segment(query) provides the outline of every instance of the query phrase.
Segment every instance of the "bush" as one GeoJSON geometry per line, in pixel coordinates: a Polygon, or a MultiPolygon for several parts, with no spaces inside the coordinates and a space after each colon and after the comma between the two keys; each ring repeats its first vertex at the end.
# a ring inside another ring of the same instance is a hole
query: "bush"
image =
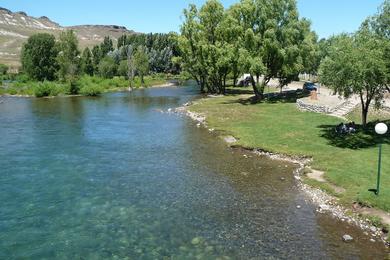
{"type": "Polygon", "coordinates": [[[98,85],[92,84],[94,85],[87,85],[83,86],[80,90],[80,94],[87,96],[96,96],[100,95],[103,91],[102,87],[98,85]]]}
{"type": "Polygon", "coordinates": [[[62,92],[63,92],[62,89],[63,85],[59,85],[53,82],[44,81],[46,82],[41,82],[34,84],[33,89],[34,87],[34,94],[36,97],[55,96],[62,92]]]}
{"type": "Polygon", "coordinates": [[[16,88],[12,87],[8,89],[8,94],[13,95],[19,94],[18,93],[18,92],[16,88]]]}
{"type": "Polygon", "coordinates": [[[48,83],[47,85],[44,81],[44,83],[39,83],[34,86],[34,94],[36,97],[40,97],[49,96],[51,92],[51,88],[48,83]]]}
{"type": "Polygon", "coordinates": [[[68,89],[67,94],[74,95],[75,95],[79,94],[80,88],[77,82],[75,81],[71,81],[68,87],[68,89]]]}

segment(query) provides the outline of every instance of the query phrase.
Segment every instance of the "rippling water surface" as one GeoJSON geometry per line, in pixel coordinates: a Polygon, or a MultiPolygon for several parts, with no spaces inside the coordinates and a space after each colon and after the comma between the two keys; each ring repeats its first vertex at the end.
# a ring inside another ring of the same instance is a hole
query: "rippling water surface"
{"type": "Polygon", "coordinates": [[[43,99],[1,98],[0,109],[0,259],[182,259],[263,259],[268,258],[301,259],[356,258],[383,259],[386,252],[382,244],[369,242],[370,237],[353,227],[337,221],[326,215],[315,215],[315,207],[304,200],[304,195],[297,189],[291,173],[295,165],[273,161],[230,149],[217,138],[203,129],[198,128],[185,117],[160,112],[195,98],[197,91],[189,87],[138,90],[131,93],[110,93],[97,98],[80,97],[43,99]],[[342,243],[341,236],[346,233],[351,234],[356,240],[352,243],[342,243]]]}

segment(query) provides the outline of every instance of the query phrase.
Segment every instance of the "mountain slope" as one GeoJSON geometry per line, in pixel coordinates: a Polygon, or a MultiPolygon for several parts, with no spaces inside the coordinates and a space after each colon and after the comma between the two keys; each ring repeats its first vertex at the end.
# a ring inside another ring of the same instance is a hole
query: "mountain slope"
{"type": "Polygon", "coordinates": [[[71,29],[75,31],[79,40],[80,48],[91,47],[103,41],[105,36],[110,36],[115,43],[118,37],[124,34],[132,34],[136,32],[131,31],[122,26],[110,25],[83,25],[67,27],[60,26],[59,24],[52,21],[47,17],[43,16],[38,18],[32,17],[23,12],[13,12],[7,9],[0,7],[0,63],[4,63],[14,68],[20,67],[20,54],[23,43],[27,41],[28,37],[37,33],[50,33],[58,37],[61,31],[71,29]]]}

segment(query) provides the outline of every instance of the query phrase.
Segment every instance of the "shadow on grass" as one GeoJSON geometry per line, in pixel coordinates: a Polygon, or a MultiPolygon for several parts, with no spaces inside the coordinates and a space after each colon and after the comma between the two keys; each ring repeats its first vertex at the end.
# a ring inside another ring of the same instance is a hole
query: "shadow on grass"
{"type": "MultiPolygon", "coordinates": [[[[295,103],[297,99],[298,99],[309,96],[309,93],[298,89],[299,90],[294,90],[279,92],[268,93],[264,94],[264,99],[259,99],[258,97],[254,96],[247,98],[241,98],[234,100],[224,102],[224,104],[228,104],[239,103],[243,105],[251,105],[261,103],[295,103]]],[[[249,94],[253,94],[253,91],[249,91],[248,95],[249,94]]],[[[244,94],[246,93],[241,93],[244,94]]]]}
{"type": "Polygon", "coordinates": [[[230,95],[234,96],[237,95],[252,94],[254,93],[252,89],[248,87],[249,88],[242,89],[244,88],[230,88],[226,89],[226,95],[230,95]]]}
{"type": "MultiPolygon", "coordinates": [[[[321,125],[317,127],[321,129],[322,135],[320,136],[327,139],[330,145],[342,148],[355,149],[359,149],[368,148],[376,146],[381,143],[384,144],[390,144],[390,134],[389,132],[383,136],[376,134],[374,129],[377,122],[379,121],[375,121],[368,123],[366,129],[363,129],[361,125],[357,125],[357,132],[352,134],[340,134],[335,131],[337,125],[321,125]]],[[[390,120],[384,121],[388,126],[390,124],[390,120]]]]}

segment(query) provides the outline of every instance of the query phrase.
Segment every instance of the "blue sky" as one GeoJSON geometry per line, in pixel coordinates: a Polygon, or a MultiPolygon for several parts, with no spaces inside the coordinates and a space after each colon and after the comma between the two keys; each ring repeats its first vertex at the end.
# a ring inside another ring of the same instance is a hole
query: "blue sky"
{"type": "MultiPolygon", "coordinates": [[[[178,31],[182,20],[182,10],[192,3],[200,5],[206,0],[119,0],[112,1],[102,0],[68,0],[64,1],[56,0],[0,0],[0,6],[7,8],[13,11],[24,11],[33,16],[47,16],[53,20],[65,26],[71,25],[88,24],[110,24],[123,25],[130,29],[140,32],[161,32],[178,31]]],[[[307,18],[312,21],[312,27],[320,37],[325,37],[342,32],[351,32],[355,31],[366,17],[375,13],[383,0],[297,0],[300,15],[307,18]]],[[[221,2],[227,7],[239,0],[222,0],[221,2]]]]}

